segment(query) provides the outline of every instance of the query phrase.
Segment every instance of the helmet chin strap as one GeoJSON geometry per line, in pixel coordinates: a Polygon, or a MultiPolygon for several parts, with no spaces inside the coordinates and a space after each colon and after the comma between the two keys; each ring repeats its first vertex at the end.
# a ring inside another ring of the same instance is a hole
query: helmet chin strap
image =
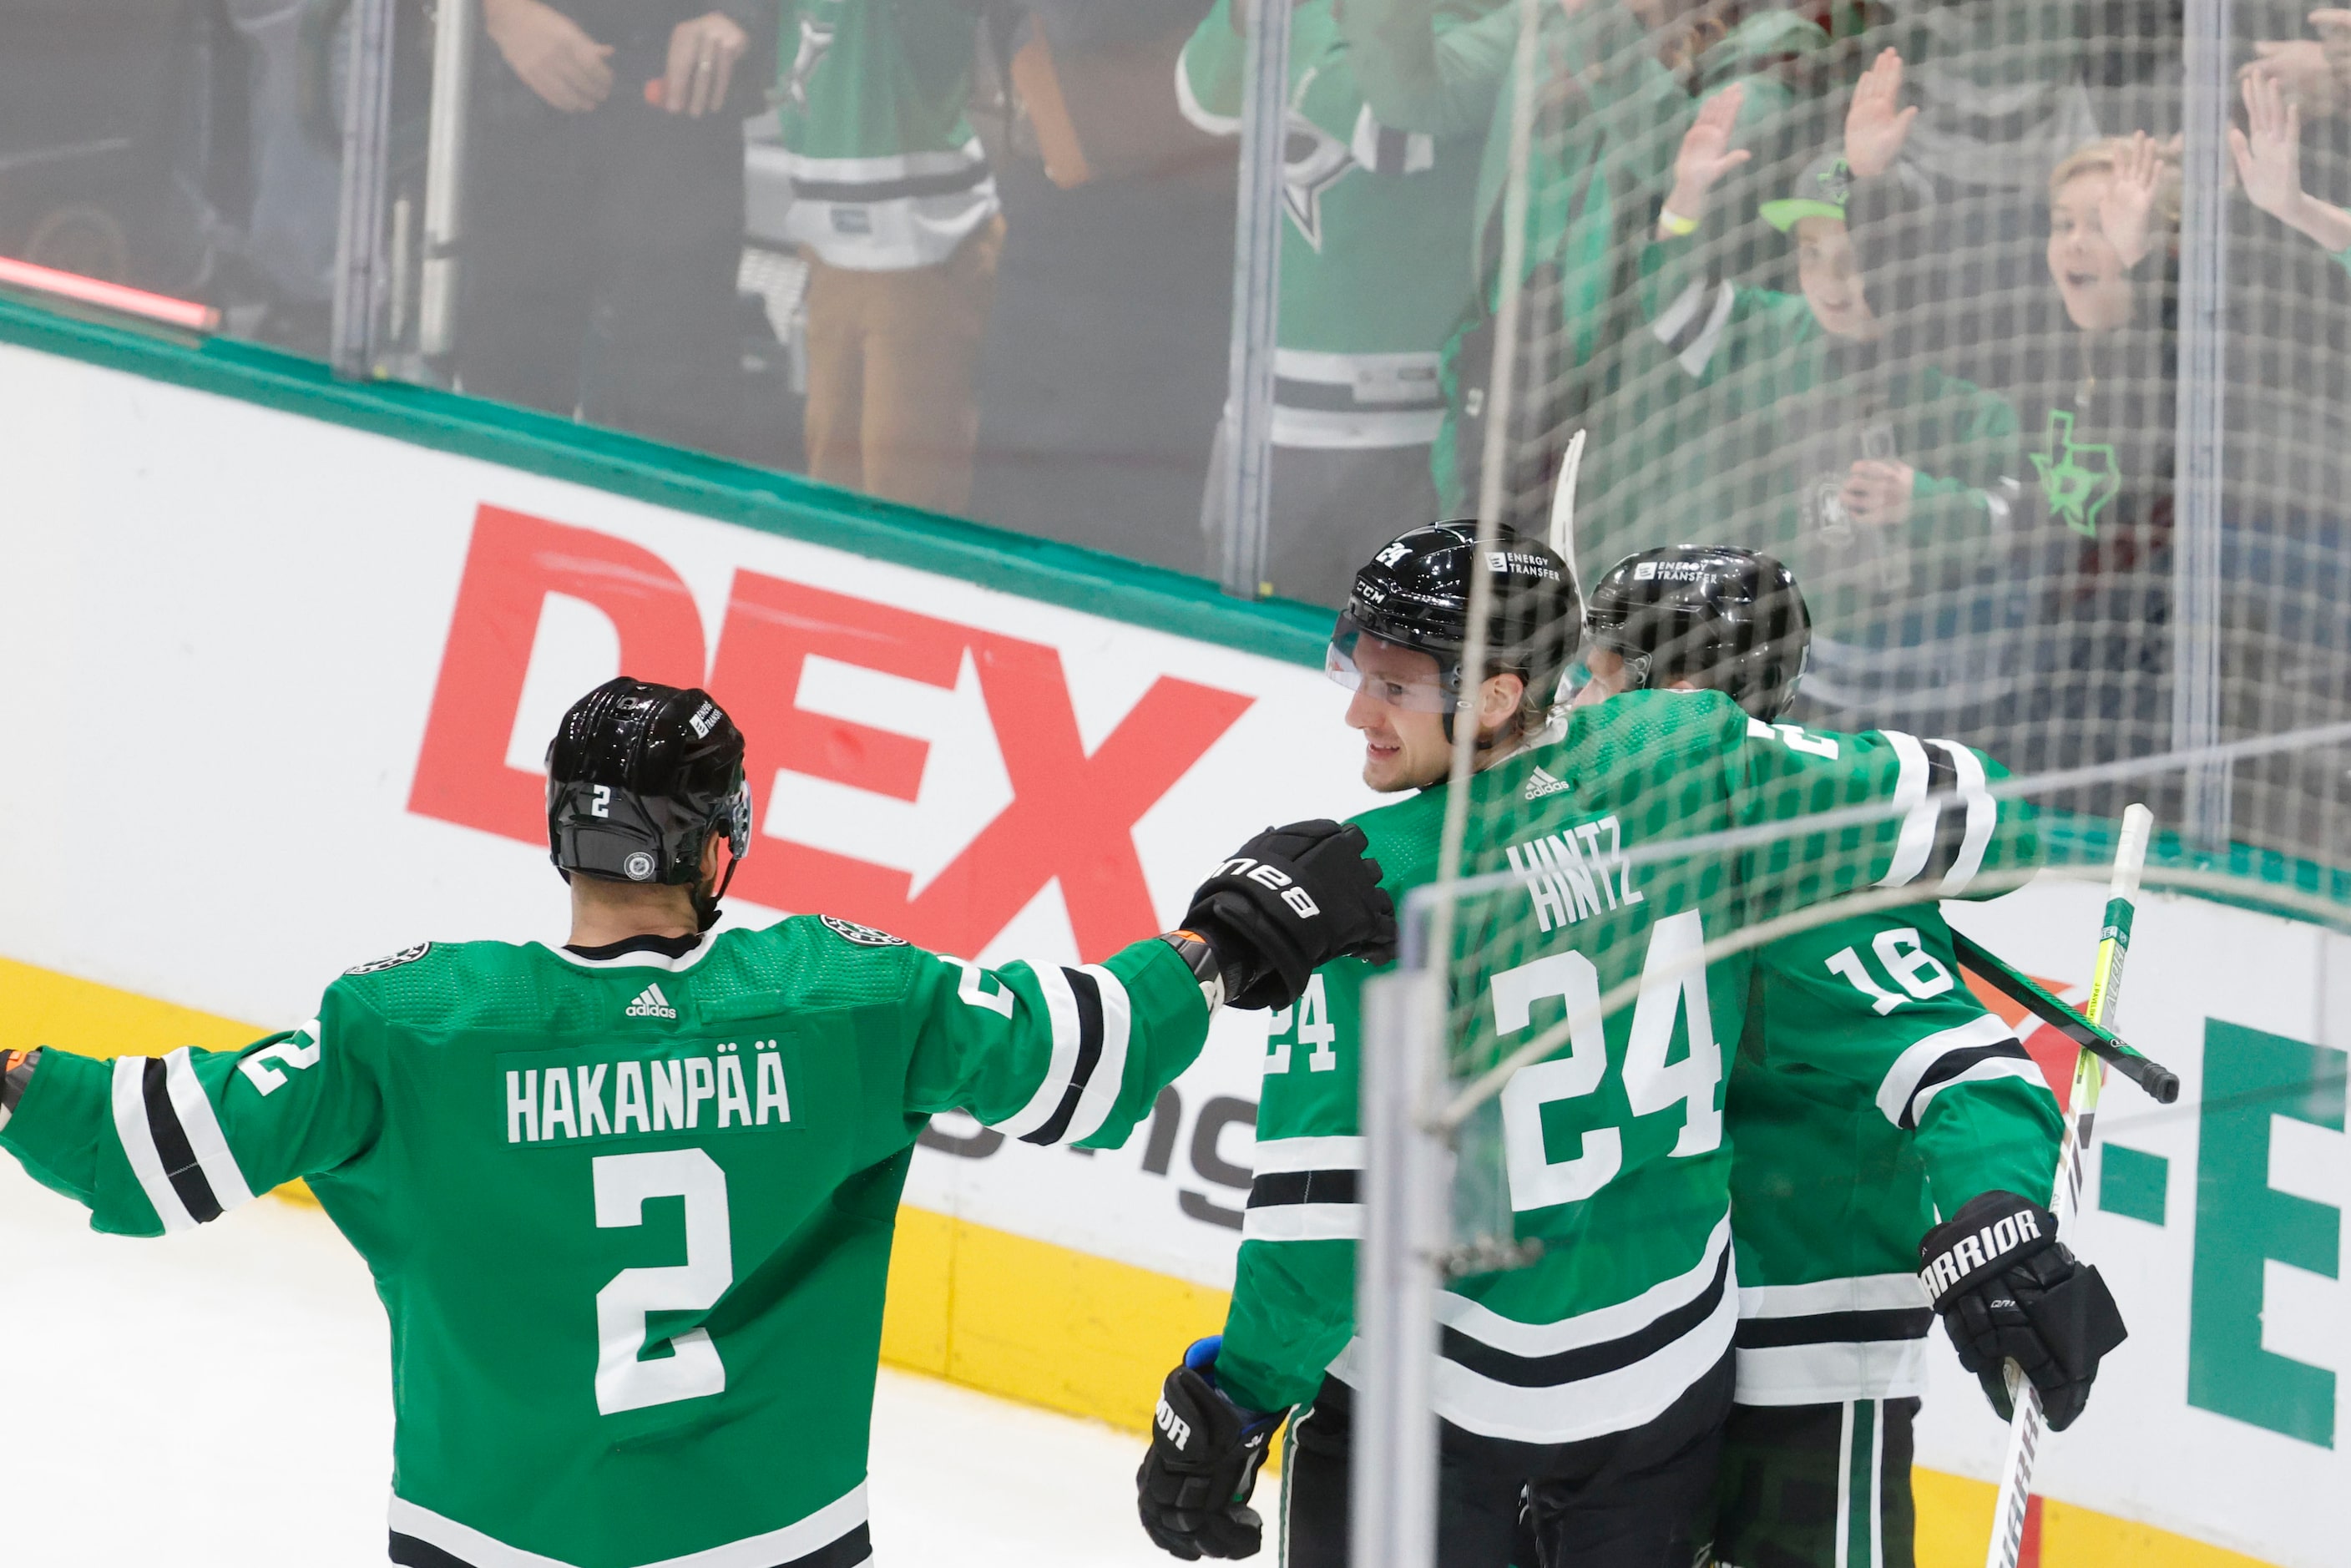
{"type": "Polygon", "coordinates": [[[721,904],[740,861],[730,854],[727,865],[719,877],[715,890],[705,894],[698,888],[691,896],[695,915],[697,934],[708,932],[716,923],[720,914],[721,904]]]}

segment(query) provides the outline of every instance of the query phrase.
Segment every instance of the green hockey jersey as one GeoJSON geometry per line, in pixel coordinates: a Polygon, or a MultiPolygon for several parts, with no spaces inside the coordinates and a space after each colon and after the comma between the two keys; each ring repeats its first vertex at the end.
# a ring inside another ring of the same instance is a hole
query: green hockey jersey
{"type": "Polygon", "coordinates": [[[942,262],[1000,208],[987,159],[967,115],[977,36],[977,8],[954,0],[792,0],[782,10],[780,129],[794,193],[783,223],[784,236],[807,246],[830,266],[858,270],[903,270],[942,262]]]}
{"type": "MultiPolygon", "coordinates": [[[[1444,405],[1437,386],[1437,353],[1471,298],[1468,235],[1485,129],[1442,136],[1389,130],[1363,99],[1331,0],[1306,0],[1292,9],[1283,200],[1288,220],[1281,245],[1272,441],[1280,446],[1330,449],[1425,445],[1434,438],[1444,405]]],[[[1187,120],[1213,135],[1238,134],[1245,48],[1226,0],[1218,0],[1185,47],[1176,70],[1177,99],[1187,120]]],[[[1474,10],[1447,5],[1436,24],[1445,31],[1474,10]]]]}
{"type": "MultiPolygon", "coordinates": [[[[1873,885],[1959,895],[1988,868],[2020,863],[2038,852],[2029,808],[1997,801],[1986,789],[1992,766],[1967,748],[1893,733],[1837,737],[1755,722],[1720,694],[1640,691],[1570,712],[1562,732],[1476,777],[1464,871],[1510,873],[1510,886],[1464,905],[1452,974],[1453,1055],[1473,1070],[1566,1019],[1573,1032],[1562,1052],[1520,1070],[1464,1133],[1463,1180],[1498,1192],[1499,1231],[1543,1246],[1531,1266],[1456,1281],[1440,1294],[1436,1408],[1450,1423],[1485,1437],[1563,1444],[1649,1421],[1731,1352],[1740,1303],[1732,1275],[1724,1080],[1752,977],[1747,952],[1689,964],[1704,942],[1759,917],[1873,885]],[[1890,802],[1895,814],[1824,844],[1811,837],[1633,866],[1635,851],[1676,839],[1874,800],[1890,802]],[[1630,980],[1639,999],[1602,1019],[1598,998],[1630,980]]],[[[1311,1399],[1323,1375],[1353,1376],[1353,1244],[1361,1230],[1357,1079],[1364,965],[1345,960],[1322,968],[1271,1037],[1261,1092],[1254,1180],[1217,1372],[1241,1404],[1270,1410],[1311,1399]]],[[[1430,874],[1444,793],[1432,789],[1359,818],[1396,899],[1430,874]]]]}
{"type": "Polygon", "coordinates": [[[1732,1159],[1733,1241],[1740,1290],[1736,1397],[1748,1405],[1802,1405],[1923,1396],[1931,1312],[1916,1277],[1918,1241],[1936,1221],[1982,1192],[2001,1188],[2041,1200],[2053,1186],[2062,1124],[2054,1096],[2007,1024],[1977,1003],[1959,976],[1949,928],[1931,904],[1824,925],[1761,949],[1726,1109],[1732,1159]]]}
{"type": "Polygon", "coordinates": [[[423,944],[350,972],[327,989],[317,1019],[239,1051],[97,1060],[47,1052],[0,1140],[43,1183],[89,1207],[96,1229],[142,1236],[186,1229],[298,1175],[368,1262],[391,1321],[396,1435],[391,1523],[396,1561],[444,1568],[842,1567],[867,1560],[865,1457],[893,1225],[911,1150],[929,1114],[956,1107],[1029,1142],[1115,1146],[1200,1049],[1208,1019],[1200,988],[1175,949],[1154,938],[1084,968],[1015,964],[991,971],[831,917],[794,917],[770,927],[684,939],[642,938],[588,952],[497,943],[423,944]]]}

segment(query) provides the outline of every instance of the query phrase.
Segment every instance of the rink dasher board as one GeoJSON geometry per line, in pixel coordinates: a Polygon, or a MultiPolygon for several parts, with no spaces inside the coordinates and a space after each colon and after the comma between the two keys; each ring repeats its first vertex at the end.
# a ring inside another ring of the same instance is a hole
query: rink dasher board
{"type": "MultiPolygon", "coordinates": [[[[758,672],[730,701],[753,727],[785,712],[857,718],[928,750],[864,737],[755,783],[763,831],[747,872],[814,849],[856,864],[864,904],[832,911],[981,959],[1081,957],[1079,928],[1139,898],[1164,926],[1212,860],[1264,823],[1369,806],[1336,691],[1302,665],[223,396],[17,348],[0,348],[0,439],[11,502],[0,536],[0,653],[15,674],[1,723],[50,764],[0,773],[0,954],[205,1011],[272,1024],[298,1022],[340,968],[424,938],[561,936],[563,902],[526,820],[538,750],[568,697],[620,668],[622,645],[681,664],[691,622],[702,670],[636,671],[701,679],[714,664],[758,672]],[[1139,880],[1094,887],[1080,917],[1055,880],[1008,893],[980,879],[960,910],[922,899],[1019,796],[1001,727],[1036,711],[1097,751],[1163,677],[1238,710],[1146,802],[1125,805],[1139,880]],[[468,629],[492,654],[444,672],[453,637],[468,629]],[[469,563],[489,610],[461,626],[469,563]],[[970,904],[1018,903],[975,938],[970,904]],[[871,667],[876,625],[906,675],[871,667]]],[[[2335,1384],[2347,1359],[2339,1237],[2351,1181],[2342,1127],[2342,1052],[2351,1045],[2351,942],[2311,925],[2157,894],[2142,911],[2124,1031],[2185,1079],[2180,1105],[2159,1111],[2119,1086],[2103,1113],[2079,1245],[2107,1271],[2133,1328],[2082,1424],[2051,1442],[2040,1479],[2046,1494],[2299,1567],[2336,1561],[2351,1512],[2335,1384]],[[2230,1093],[2207,1103],[2208,1061],[2230,1093]]],[[[1215,1288],[1229,1285],[1264,1027],[1254,1015],[1227,1015],[1182,1082],[1175,1128],[1092,1157],[1009,1144],[979,1156],[922,1150],[906,1194],[916,1207],[1215,1288]]],[[[2097,930],[2095,889],[2041,884],[1987,905],[1950,905],[1956,922],[2029,971],[2070,988],[2086,984],[2097,930]]],[[[1921,1465],[1981,1478],[1997,1464],[1999,1426],[1941,1349],[1917,1453],[1921,1465]]],[[[733,918],[761,921],[792,904],[736,901],[733,918]]]]}

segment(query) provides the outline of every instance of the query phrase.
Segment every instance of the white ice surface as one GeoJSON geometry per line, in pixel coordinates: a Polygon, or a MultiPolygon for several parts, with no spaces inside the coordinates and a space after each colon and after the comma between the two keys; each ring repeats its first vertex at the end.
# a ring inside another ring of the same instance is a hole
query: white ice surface
{"type": "MultiPolygon", "coordinates": [[[[265,1198],[193,1234],[150,1242],[94,1235],[78,1207],[34,1185],[10,1160],[0,1158],[0,1562],[19,1568],[367,1568],[383,1563],[391,1427],[385,1324],[364,1267],[319,1211],[265,1198]]],[[[1132,1479],[1141,1439],[885,1368],[875,1409],[871,1492],[877,1564],[956,1564],[959,1568],[1146,1568],[1168,1562],[1150,1547],[1134,1521],[1132,1479]]]]}

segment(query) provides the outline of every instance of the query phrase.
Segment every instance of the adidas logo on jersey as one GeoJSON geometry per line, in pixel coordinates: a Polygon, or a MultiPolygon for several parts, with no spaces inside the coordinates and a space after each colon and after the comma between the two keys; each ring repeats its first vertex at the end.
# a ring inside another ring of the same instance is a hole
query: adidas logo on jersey
{"type": "Polygon", "coordinates": [[[1556,778],[1539,766],[1533,770],[1524,789],[1523,799],[1530,801],[1569,790],[1573,788],[1571,784],[1556,778]]]}
{"type": "Polygon", "coordinates": [[[652,1017],[675,1019],[678,1016],[676,1009],[669,1003],[657,983],[649,986],[633,999],[624,1010],[628,1017],[652,1017]]]}

